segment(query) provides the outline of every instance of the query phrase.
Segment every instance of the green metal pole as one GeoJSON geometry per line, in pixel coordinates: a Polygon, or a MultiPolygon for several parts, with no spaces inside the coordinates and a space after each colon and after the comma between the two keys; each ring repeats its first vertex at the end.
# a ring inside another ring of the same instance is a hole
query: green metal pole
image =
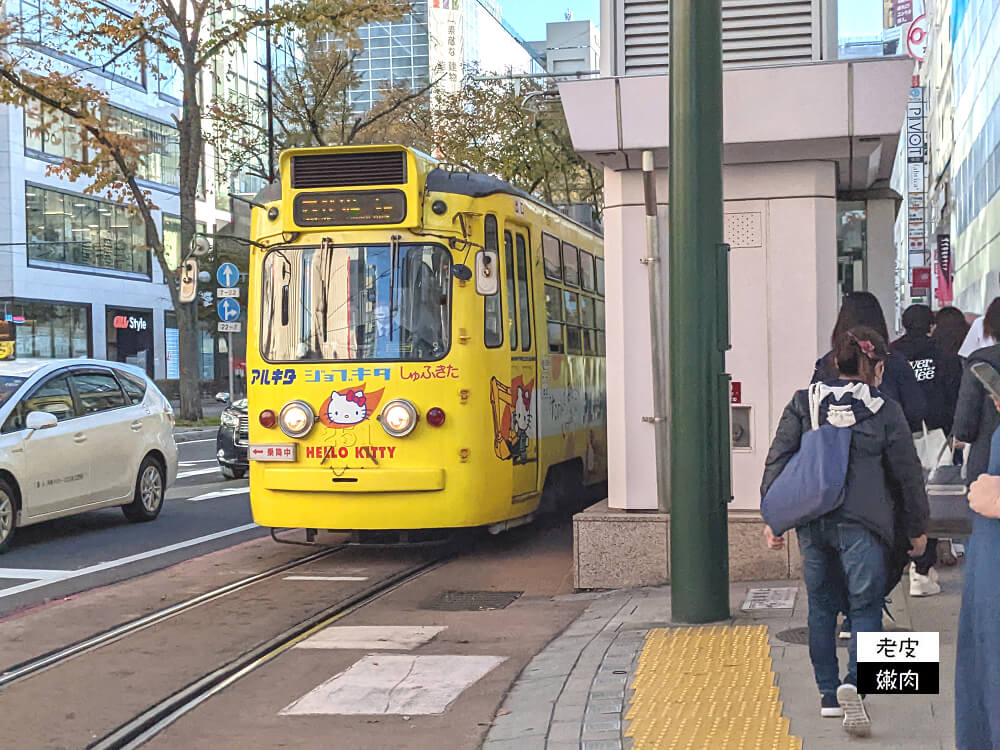
{"type": "Polygon", "coordinates": [[[686,623],[714,622],[730,617],[727,506],[731,498],[729,403],[729,377],[725,373],[725,352],[728,348],[728,247],[723,245],[721,0],[673,0],[670,10],[670,164],[669,333],[671,420],[671,462],[670,571],[673,620],[686,623]]]}

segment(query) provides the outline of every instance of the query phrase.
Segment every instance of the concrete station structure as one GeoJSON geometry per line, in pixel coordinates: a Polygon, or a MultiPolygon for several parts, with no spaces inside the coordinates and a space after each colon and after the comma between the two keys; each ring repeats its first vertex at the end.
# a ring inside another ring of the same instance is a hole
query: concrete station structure
{"type": "MultiPolygon", "coordinates": [[[[915,63],[907,57],[837,60],[836,3],[772,2],[749,10],[723,0],[724,98],[724,179],[726,240],[730,245],[731,350],[726,361],[734,383],[733,499],[729,513],[730,576],[734,580],[770,580],[798,576],[797,545],[793,539],[785,555],[767,550],[763,541],[759,489],[765,457],[781,413],[795,390],[808,384],[817,358],[827,352],[845,281],[838,258],[845,212],[861,212],[865,220],[863,274],[855,274],[850,289],[867,289],[878,296],[893,327],[895,259],[893,228],[900,197],[888,187],[915,63]]],[[[655,152],[662,256],[667,254],[669,134],[668,35],[667,3],[602,0],[602,77],[560,84],[560,92],[576,150],[604,169],[607,308],[607,373],[609,449],[609,498],[575,518],[576,585],[581,588],[611,588],[669,582],[669,511],[657,507],[653,425],[643,422],[653,411],[647,280],[641,153],[655,152]]],[[[710,252],[711,248],[687,248],[684,252],[710,252]]]]}

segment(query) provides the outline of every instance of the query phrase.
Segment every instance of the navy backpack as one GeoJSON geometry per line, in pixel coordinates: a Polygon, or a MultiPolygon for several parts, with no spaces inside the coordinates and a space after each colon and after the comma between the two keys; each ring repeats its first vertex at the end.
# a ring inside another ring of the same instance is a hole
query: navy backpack
{"type": "Polygon", "coordinates": [[[764,520],[776,536],[781,536],[790,530],[825,515],[838,508],[843,502],[852,431],[848,427],[838,428],[828,423],[819,426],[819,383],[810,386],[809,395],[811,429],[802,435],[798,451],[788,462],[769,488],[761,502],[761,512],[764,520]]]}

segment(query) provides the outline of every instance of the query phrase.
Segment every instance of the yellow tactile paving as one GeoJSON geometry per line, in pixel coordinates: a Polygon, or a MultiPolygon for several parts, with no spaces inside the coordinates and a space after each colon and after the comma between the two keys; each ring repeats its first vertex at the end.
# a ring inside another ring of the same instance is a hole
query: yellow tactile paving
{"type": "Polygon", "coordinates": [[[629,725],[624,734],[634,740],[634,750],[802,750],[802,740],[790,734],[788,719],[782,716],[782,706],[774,679],[766,626],[712,626],[680,629],[654,629],[648,634],[630,687],[634,690],[626,715],[629,725]]]}

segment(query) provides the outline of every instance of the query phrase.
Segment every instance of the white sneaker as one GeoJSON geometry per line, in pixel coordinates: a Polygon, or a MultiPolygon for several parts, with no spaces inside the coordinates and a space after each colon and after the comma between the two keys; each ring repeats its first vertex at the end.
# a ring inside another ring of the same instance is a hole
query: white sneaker
{"type": "Polygon", "coordinates": [[[871,722],[862,700],[858,693],[856,686],[845,683],[838,688],[837,695],[838,702],[844,712],[843,727],[848,734],[859,737],[869,737],[871,732],[871,722]]]}
{"type": "Polygon", "coordinates": [[[911,564],[909,576],[910,578],[910,596],[917,597],[921,597],[932,596],[940,593],[941,589],[938,583],[938,575],[936,569],[932,567],[929,570],[928,575],[922,575],[916,572],[915,565],[911,564]]]}

